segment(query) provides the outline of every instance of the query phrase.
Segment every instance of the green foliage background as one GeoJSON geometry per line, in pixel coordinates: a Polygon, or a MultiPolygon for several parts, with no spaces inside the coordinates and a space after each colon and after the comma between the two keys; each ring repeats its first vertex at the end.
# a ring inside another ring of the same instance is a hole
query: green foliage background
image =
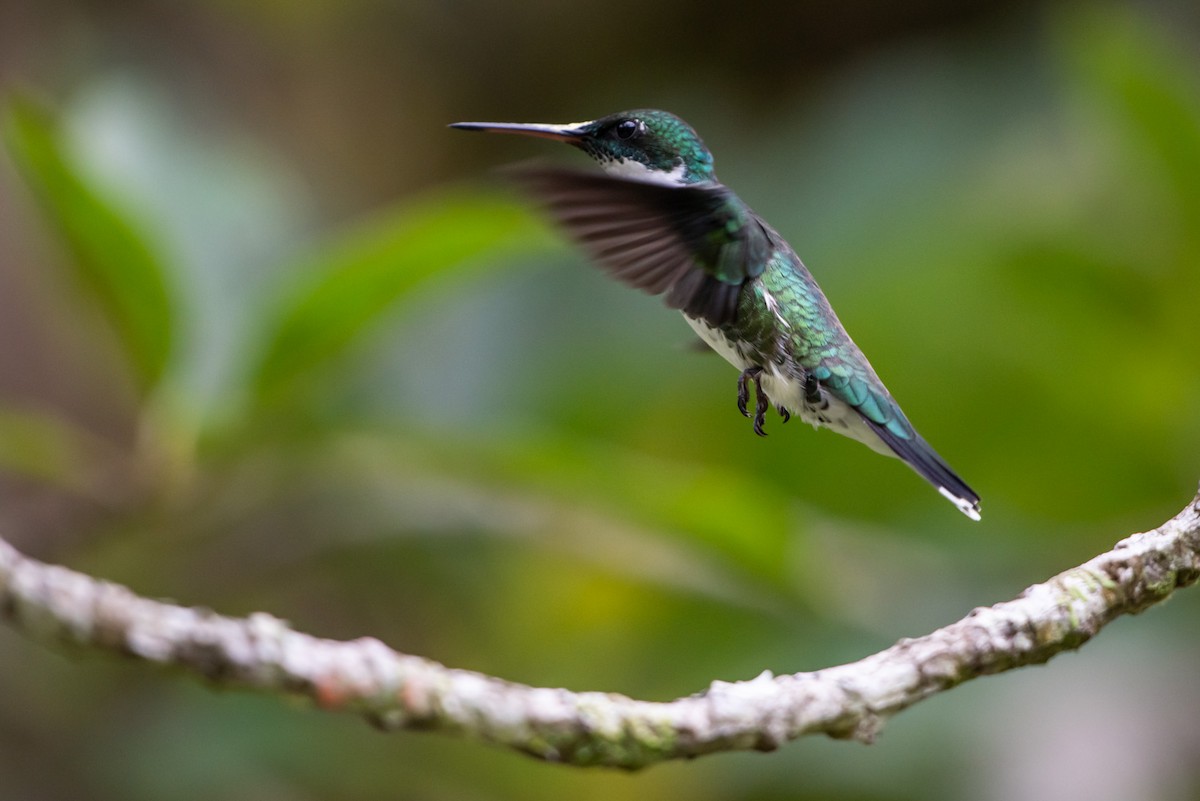
{"type": "MultiPolygon", "coordinates": [[[[857,658],[999,600],[1174,514],[1200,479],[1200,15],[1188,4],[937,4],[757,7],[724,24],[721,4],[614,4],[587,7],[355,3],[48,4],[38,11],[0,10],[3,141],[0,166],[0,527],[23,550],[158,595],[236,615],[266,609],[327,637],[376,636],[402,650],[528,683],[673,699],[721,679],[814,669],[857,658]],[[773,421],[761,441],[734,409],[735,372],[717,358],[692,352],[687,326],[659,303],[609,282],[487,175],[486,167],[536,155],[573,160],[546,144],[458,134],[441,127],[455,119],[574,120],[641,105],[674,109],[706,135],[722,178],[791,239],[916,425],[983,496],[984,522],[974,526],[901,466],[839,437],[773,421]]],[[[904,714],[873,748],[811,740],[772,755],[727,755],[632,775],[561,770],[472,744],[419,735],[382,736],[357,722],[206,688],[114,660],[47,652],[0,628],[0,798],[29,799],[582,799],[629,795],[703,799],[1200,798],[1196,600],[1189,594],[1046,668],[977,682],[904,714]]]]}

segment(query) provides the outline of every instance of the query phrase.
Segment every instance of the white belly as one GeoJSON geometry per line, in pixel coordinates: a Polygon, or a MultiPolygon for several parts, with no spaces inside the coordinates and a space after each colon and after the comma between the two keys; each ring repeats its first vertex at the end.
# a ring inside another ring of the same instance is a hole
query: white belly
{"type": "MultiPolygon", "coordinates": [[[[814,406],[807,401],[803,382],[780,372],[776,364],[765,364],[759,379],[763,390],[773,405],[781,406],[815,428],[824,427],[863,443],[883,455],[896,456],[854,409],[829,393],[823,393],[822,403],[814,406]]],[[[685,314],[684,318],[692,329],[716,352],[741,372],[754,365],[743,352],[722,333],[702,320],[694,319],[685,314]]]]}

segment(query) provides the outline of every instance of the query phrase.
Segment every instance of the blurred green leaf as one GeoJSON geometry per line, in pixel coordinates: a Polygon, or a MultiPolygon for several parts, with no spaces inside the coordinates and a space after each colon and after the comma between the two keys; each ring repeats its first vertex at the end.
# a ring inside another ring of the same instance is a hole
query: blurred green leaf
{"type": "Polygon", "coordinates": [[[154,388],[164,373],[172,348],[172,312],[163,267],[134,223],[90,185],[65,152],[50,114],[22,97],[10,97],[3,111],[4,138],[9,152],[73,257],[70,264],[79,283],[88,291],[117,335],[142,393],[154,388]]]}
{"type": "Polygon", "coordinates": [[[544,238],[544,229],[526,210],[510,201],[477,195],[440,197],[400,211],[358,231],[298,269],[317,278],[285,302],[274,323],[267,328],[265,353],[252,371],[253,394],[262,405],[271,405],[295,389],[300,382],[342,355],[396,303],[432,278],[444,279],[467,271],[500,264],[505,253],[533,247],[544,238]]]}
{"type": "Polygon", "coordinates": [[[426,443],[418,460],[428,469],[441,470],[484,484],[535,487],[544,497],[599,511],[675,538],[718,556],[739,574],[779,589],[790,587],[792,546],[796,539],[794,506],[790,498],[755,480],[755,476],[715,466],[666,460],[558,432],[551,436],[524,435],[518,439],[456,441],[450,448],[441,440],[426,443]]]}
{"type": "Polygon", "coordinates": [[[1083,83],[1109,102],[1128,132],[1161,165],[1164,177],[1176,194],[1179,209],[1194,226],[1200,219],[1200,82],[1196,78],[1199,62],[1177,46],[1145,16],[1124,8],[1105,8],[1074,18],[1066,30],[1067,56],[1083,83]]]}
{"type": "Polygon", "coordinates": [[[0,408],[0,471],[51,484],[77,492],[86,493],[93,487],[96,478],[104,472],[101,466],[106,461],[103,447],[99,440],[60,418],[37,411],[0,408]]]}
{"type": "Polygon", "coordinates": [[[425,539],[438,549],[462,534],[484,534],[596,568],[621,579],[699,595],[745,609],[778,612],[796,599],[790,579],[795,537],[779,522],[786,516],[770,495],[756,492],[721,472],[588,442],[566,443],[541,434],[513,440],[432,440],[427,437],[390,436],[375,430],[338,438],[335,448],[311,465],[314,488],[302,490],[306,498],[336,497],[336,507],[356,509],[352,521],[338,521],[338,536],[347,542],[383,544],[425,539]],[[648,471],[678,473],[665,490],[673,502],[689,503],[688,489],[700,493],[709,487],[698,475],[730,485],[708,503],[662,511],[624,503],[630,495],[646,495],[657,489],[644,481],[648,471]],[[743,489],[766,509],[731,519],[731,496],[743,489]],[[565,472],[537,464],[562,449],[576,453],[565,472]]]}

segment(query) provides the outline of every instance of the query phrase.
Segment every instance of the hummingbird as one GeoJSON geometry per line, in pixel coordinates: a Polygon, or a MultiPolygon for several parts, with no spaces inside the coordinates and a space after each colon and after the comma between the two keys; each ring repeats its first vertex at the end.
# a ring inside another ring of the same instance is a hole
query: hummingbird
{"type": "Polygon", "coordinates": [[[763,437],[766,414],[772,405],[785,423],[794,415],[818,428],[825,427],[903,461],[969,518],[980,521],[980,498],[915,430],[857,345],[850,338],[821,289],[790,245],[740,198],[716,178],[711,153],[691,125],[666,111],[644,109],[620,112],[589,121],[561,124],[485,122],[455,122],[451,128],[529,136],[567,143],[587,153],[603,172],[529,164],[511,170],[512,176],[601,267],[621,282],[665,299],[709,347],[739,370],[737,406],[763,437]],[[748,407],[753,386],[753,416],[748,407]]]}

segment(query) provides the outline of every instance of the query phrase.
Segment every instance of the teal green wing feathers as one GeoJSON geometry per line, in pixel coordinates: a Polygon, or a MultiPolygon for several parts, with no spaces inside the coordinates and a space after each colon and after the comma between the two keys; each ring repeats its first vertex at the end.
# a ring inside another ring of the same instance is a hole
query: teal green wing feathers
{"type": "MultiPolygon", "coordinates": [[[[778,234],[768,229],[775,244],[775,253],[762,277],[759,302],[783,320],[782,328],[787,331],[784,342],[776,343],[808,375],[816,380],[822,392],[851,408],[875,435],[883,448],[893,453],[934,486],[966,515],[979,520],[979,497],[916,431],[876,374],[863,353],[850,338],[823,294],[800,260],[778,234]]],[[[761,344],[775,326],[769,324],[764,331],[751,333],[761,344]]]]}
{"type": "Polygon", "coordinates": [[[868,422],[887,430],[900,439],[910,439],[915,435],[915,431],[899,407],[876,377],[855,365],[848,365],[842,360],[835,357],[824,361],[811,371],[823,387],[836,397],[854,409],[868,422]]]}
{"type": "Polygon", "coordinates": [[[935,487],[972,519],[979,519],[979,495],[966,484],[937,452],[918,434],[885,388],[867,365],[866,371],[857,365],[848,365],[849,369],[834,370],[842,366],[835,362],[833,370],[828,364],[819,365],[812,371],[825,390],[854,409],[885,446],[935,487]],[[821,375],[829,376],[822,381],[821,375]]]}

